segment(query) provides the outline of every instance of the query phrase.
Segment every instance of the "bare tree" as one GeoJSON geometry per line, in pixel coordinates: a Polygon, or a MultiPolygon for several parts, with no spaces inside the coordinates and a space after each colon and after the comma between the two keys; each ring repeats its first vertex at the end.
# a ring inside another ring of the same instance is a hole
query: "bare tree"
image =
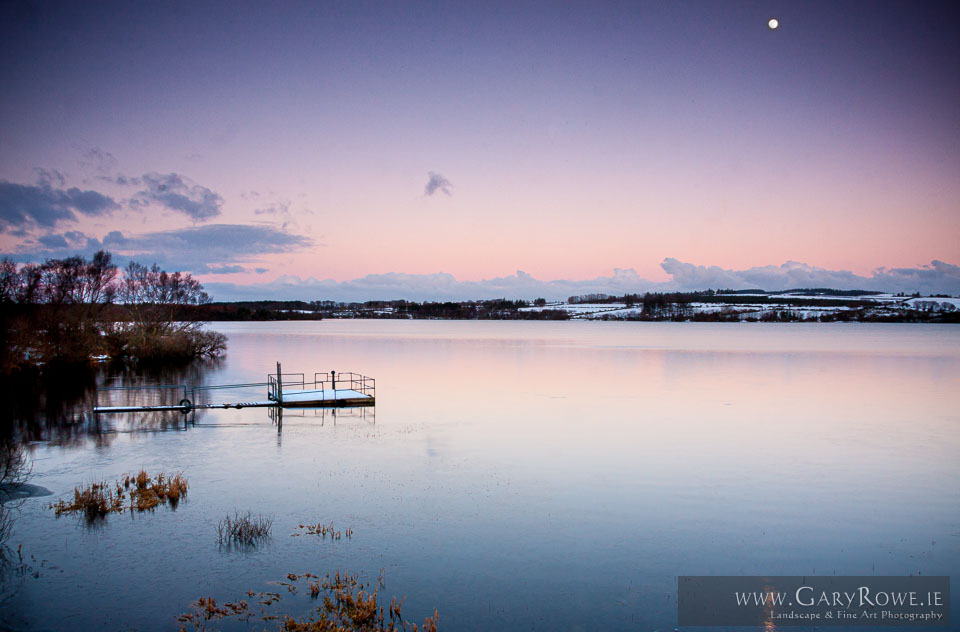
{"type": "Polygon", "coordinates": [[[210,299],[199,281],[193,278],[191,274],[182,272],[168,273],[155,264],[149,267],[136,262],[130,262],[124,271],[123,279],[118,285],[115,299],[127,312],[129,321],[125,326],[114,331],[114,337],[123,340],[128,355],[142,358],[172,356],[194,357],[213,356],[221,354],[225,348],[225,338],[220,334],[204,331],[202,322],[187,320],[184,316],[184,308],[209,303],[210,299]]]}

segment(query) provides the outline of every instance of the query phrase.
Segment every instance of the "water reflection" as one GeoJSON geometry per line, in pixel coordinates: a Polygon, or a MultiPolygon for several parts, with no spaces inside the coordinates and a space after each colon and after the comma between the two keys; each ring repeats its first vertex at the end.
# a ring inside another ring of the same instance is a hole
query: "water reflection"
{"type": "Polygon", "coordinates": [[[0,557],[4,557],[8,539],[12,532],[14,512],[20,507],[18,501],[25,497],[21,492],[26,484],[30,473],[30,463],[27,455],[22,445],[10,440],[0,441],[0,557]]]}
{"type": "MultiPolygon", "coordinates": [[[[197,419],[197,413],[187,418],[183,415],[157,412],[98,415],[93,412],[96,406],[167,404],[176,404],[190,387],[206,385],[219,366],[218,361],[205,361],[178,367],[137,371],[132,369],[116,370],[104,366],[95,372],[50,376],[27,375],[5,381],[4,394],[6,404],[0,412],[0,431],[5,439],[26,445],[30,450],[37,442],[67,447],[80,447],[90,444],[100,447],[112,445],[117,433],[150,432],[185,428],[197,419]]],[[[201,401],[207,396],[201,391],[201,401]]]]}
{"type": "Polygon", "coordinates": [[[78,424],[82,427],[88,424],[80,418],[82,409],[92,407],[95,378],[93,373],[76,375],[72,374],[47,374],[42,376],[38,373],[27,372],[13,376],[6,376],[0,382],[0,396],[4,402],[0,409],[0,439],[20,442],[43,441],[73,441],[79,431],[78,424]]]}
{"type": "Polygon", "coordinates": [[[0,440],[0,605],[15,594],[21,583],[28,568],[24,563],[19,549],[15,552],[9,547],[9,539],[13,533],[15,521],[25,498],[36,491],[29,488],[27,483],[31,467],[29,459],[22,445],[12,440],[0,440]]]}
{"type": "MultiPolygon", "coordinates": [[[[91,533],[56,521],[35,502],[22,518],[24,547],[55,560],[65,572],[31,582],[8,612],[25,612],[22,627],[57,627],[60,621],[47,606],[50,593],[60,595],[56,616],[90,628],[102,623],[103,604],[111,604],[112,626],[162,630],[200,594],[229,599],[294,572],[352,569],[373,577],[386,566],[391,591],[407,594],[412,619],[439,608],[447,630],[533,629],[672,629],[676,622],[676,575],[947,574],[960,563],[959,462],[960,328],[940,326],[769,326],[618,323],[325,322],[217,324],[231,339],[226,361],[194,376],[157,378],[152,384],[194,382],[211,385],[263,381],[279,358],[288,371],[354,370],[377,378],[377,409],[209,410],[188,425],[189,432],[159,432],[170,413],[145,423],[143,414],[100,420],[101,444],[33,445],[40,482],[62,496],[82,480],[113,479],[136,468],[186,470],[192,495],[176,512],[162,511],[91,533]],[[240,555],[221,555],[215,535],[216,521],[237,510],[276,516],[272,544],[240,555]],[[337,542],[287,537],[301,524],[332,521],[355,530],[354,538],[337,542]],[[166,602],[151,599],[156,578],[165,582],[166,602]],[[143,556],[144,545],[171,542],[157,556],[143,556]]],[[[0,612],[0,628],[13,616],[0,612]]]]}
{"type": "Polygon", "coordinates": [[[322,428],[326,422],[336,426],[338,421],[343,422],[360,422],[374,426],[376,422],[375,406],[371,406],[349,407],[301,407],[283,408],[275,407],[267,409],[270,420],[277,427],[278,431],[282,431],[282,424],[284,419],[291,420],[303,420],[316,423],[322,428]]]}

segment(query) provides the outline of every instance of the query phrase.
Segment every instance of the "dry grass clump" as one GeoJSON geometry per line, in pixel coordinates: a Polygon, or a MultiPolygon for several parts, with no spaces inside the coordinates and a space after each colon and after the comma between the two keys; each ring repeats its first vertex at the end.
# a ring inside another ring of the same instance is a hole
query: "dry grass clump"
{"type": "Polygon", "coordinates": [[[69,503],[61,499],[50,505],[55,511],[55,515],[59,516],[65,513],[83,513],[89,521],[103,517],[112,512],[122,512],[124,493],[118,484],[115,491],[104,482],[99,482],[80,487],[75,487],[73,501],[69,503]]]}
{"type": "Polygon", "coordinates": [[[95,483],[75,488],[73,501],[68,503],[62,499],[50,505],[58,517],[65,513],[83,513],[88,520],[101,518],[112,512],[151,510],[164,503],[169,503],[174,510],[179,502],[186,494],[189,487],[188,482],[181,472],[169,478],[161,471],[154,479],[144,469],[138,473],[126,475],[122,481],[115,482],[112,487],[103,482],[95,483]],[[129,504],[124,503],[129,494],[129,504]]]}
{"type": "MultiPolygon", "coordinates": [[[[207,597],[199,599],[191,604],[192,612],[177,616],[177,621],[183,623],[193,623],[195,630],[205,630],[207,621],[232,617],[236,617],[242,621],[250,621],[250,615],[249,604],[244,600],[240,600],[234,603],[228,602],[219,607],[215,599],[207,597]]],[[[180,632],[186,632],[186,625],[181,625],[180,632]]]]}
{"type": "Polygon", "coordinates": [[[255,545],[270,537],[273,523],[273,519],[259,515],[255,517],[249,510],[244,514],[235,511],[233,518],[227,515],[224,519],[220,520],[216,526],[218,541],[221,545],[237,544],[242,545],[255,545]]]}
{"type": "Polygon", "coordinates": [[[291,538],[303,535],[319,535],[325,539],[329,535],[332,540],[339,540],[345,534],[348,539],[352,538],[353,532],[352,528],[348,528],[343,531],[336,530],[332,521],[328,524],[330,525],[319,523],[315,525],[311,524],[301,524],[296,528],[304,532],[291,534],[291,538]]]}
{"type": "Polygon", "coordinates": [[[182,496],[186,494],[189,486],[187,481],[180,472],[169,478],[161,471],[154,480],[146,471],[142,470],[135,475],[128,475],[124,480],[124,487],[130,490],[131,509],[143,511],[155,508],[159,504],[167,502],[175,509],[182,496]]]}
{"type": "MultiPolygon", "coordinates": [[[[309,619],[295,619],[287,615],[275,615],[266,609],[282,599],[278,593],[261,593],[247,592],[247,597],[256,598],[260,605],[259,614],[254,613],[247,602],[242,600],[219,607],[211,597],[203,598],[193,603],[191,611],[176,618],[181,624],[180,632],[186,632],[188,623],[196,630],[205,630],[207,621],[235,616],[242,621],[250,621],[255,615],[262,620],[279,620],[283,632],[438,632],[439,616],[436,608],[432,617],[426,618],[422,626],[409,623],[402,618],[402,600],[392,599],[386,609],[378,601],[378,590],[383,587],[382,573],[373,589],[360,580],[358,575],[337,572],[332,578],[329,574],[322,578],[310,573],[300,574],[288,574],[287,578],[295,582],[306,581],[312,598],[323,598],[323,603],[309,619]]],[[[294,587],[289,592],[297,592],[294,587]]]]}

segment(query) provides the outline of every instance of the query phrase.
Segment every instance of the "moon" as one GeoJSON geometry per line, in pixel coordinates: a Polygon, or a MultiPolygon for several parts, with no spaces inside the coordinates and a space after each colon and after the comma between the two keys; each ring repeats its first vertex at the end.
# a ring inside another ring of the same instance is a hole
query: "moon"
{"type": "Polygon", "coordinates": [[[775,18],[770,18],[772,19],[769,19],[767,24],[769,29],[774,30],[778,28],[779,24],[779,20],[775,18]]]}

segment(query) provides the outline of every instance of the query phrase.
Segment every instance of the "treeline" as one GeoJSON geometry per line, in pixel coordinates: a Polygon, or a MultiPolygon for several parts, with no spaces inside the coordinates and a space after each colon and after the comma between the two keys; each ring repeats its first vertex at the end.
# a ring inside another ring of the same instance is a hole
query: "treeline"
{"type": "Polygon", "coordinates": [[[266,321],[289,320],[319,320],[324,317],[318,302],[294,301],[243,301],[239,302],[213,302],[204,304],[183,306],[180,311],[179,316],[182,320],[201,321],[266,321]]]}
{"type": "MultiPolygon", "coordinates": [[[[722,295],[746,294],[769,295],[800,294],[811,296],[833,296],[846,297],[869,296],[877,295],[878,292],[863,290],[842,290],[830,288],[795,288],[791,289],[774,291],[768,291],[761,289],[742,289],[738,290],[728,289],[717,289],[715,294],[722,295]]],[[[903,292],[898,295],[903,297],[903,292]]]]}
{"type": "Polygon", "coordinates": [[[95,356],[140,363],[179,361],[216,356],[224,353],[226,338],[220,334],[203,330],[200,322],[179,320],[180,310],[185,307],[203,305],[210,301],[201,284],[189,274],[165,272],[155,265],[149,267],[132,261],[122,272],[114,263],[109,253],[101,250],[88,260],[80,256],[18,266],[8,258],[0,259],[0,341],[2,345],[0,372],[10,374],[26,369],[88,365],[95,356]]]}
{"type": "MultiPolygon", "coordinates": [[[[684,311],[692,303],[721,304],[754,304],[787,305],[801,307],[833,307],[842,306],[856,308],[876,305],[872,301],[855,299],[843,300],[828,297],[864,296],[871,294],[860,290],[848,291],[834,290],[835,294],[829,294],[825,291],[816,291],[821,297],[814,296],[808,297],[784,296],[780,293],[752,294],[761,290],[740,291],[714,290],[688,292],[650,292],[642,294],[626,294],[622,295],[590,294],[568,297],[568,304],[624,304],[628,307],[642,306],[644,311],[654,315],[666,312],[684,311]]],[[[792,290],[800,293],[808,290],[792,290]]]]}
{"type": "Polygon", "coordinates": [[[397,301],[393,308],[392,316],[400,318],[486,320],[569,320],[569,314],[563,310],[551,310],[521,311],[521,309],[529,306],[529,302],[522,300],[496,299],[492,300],[457,302],[418,302],[397,301]]]}
{"type": "MultiPolygon", "coordinates": [[[[375,319],[443,319],[478,320],[569,320],[569,313],[561,309],[522,310],[531,304],[523,300],[494,299],[474,301],[419,302],[402,300],[355,302],[317,301],[257,301],[184,303],[167,305],[166,318],[182,327],[196,328],[202,322],[314,320],[354,318],[375,319]]],[[[120,330],[136,325],[136,311],[116,300],[92,305],[80,303],[57,304],[55,309],[43,303],[34,307],[34,314],[49,312],[53,320],[69,314],[68,320],[88,321],[90,317],[86,314],[95,308],[95,320],[108,328],[110,323],[120,330]]]]}
{"type": "MultiPolygon", "coordinates": [[[[361,302],[342,302],[325,300],[309,301],[220,302],[184,307],[178,313],[179,319],[209,321],[232,320],[310,320],[355,318],[392,319],[521,320],[569,320],[572,314],[558,305],[552,308],[545,299],[539,298],[532,301],[501,299],[469,301],[449,301],[421,302],[402,300],[381,300],[361,302]]],[[[568,304],[621,304],[638,310],[634,313],[608,317],[629,320],[700,320],[711,321],[738,320],[736,315],[720,311],[704,312],[694,309],[694,303],[731,305],[768,305],[772,307],[825,308],[847,307],[852,311],[876,307],[874,302],[852,298],[863,294],[858,290],[847,300],[845,291],[837,291],[837,298],[830,298],[826,290],[819,296],[804,297],[784,296],[777,294],[756,295],[726,294],[726,290],[707,290],[698,292],[654,292],[621,295],[589,294],[569,297],[568,304]]],[[[780,320],[799,320],[803,317],[781,309],[766,318],[780,320]]]]}
{"type": "Polygon", "coordinates": [[[884,313],[880,313],[864,308],[814,314],[808,314],[788,309],[777,309],[755,313],[746,313],[733,310],[726,311],[696,312],[685,314],[681,312],[663,312],[658,315],[637,313],[624,316],[616,315],[600,315],[599,320],[634,321],[718,322],[817,322],[822,323],[843,322],[890,323],[960,323],[960,312],[929,312],[913,309],[904,309],[884,313]]]}
{"type": "Polygon", "coordinates": [[[481,320],[569,320],[569,313],[560,309],[547,309],[536,311],[523,311],[531,304],[524,300],[492,299],[493,300],[422,302],[401,300],[354,302],[318,301],[283,301],[221,302],[184,306],[177,312],[178,318],[185,320],[214,321],[321,320],[325,318],[440,319],[481,320]]]}

